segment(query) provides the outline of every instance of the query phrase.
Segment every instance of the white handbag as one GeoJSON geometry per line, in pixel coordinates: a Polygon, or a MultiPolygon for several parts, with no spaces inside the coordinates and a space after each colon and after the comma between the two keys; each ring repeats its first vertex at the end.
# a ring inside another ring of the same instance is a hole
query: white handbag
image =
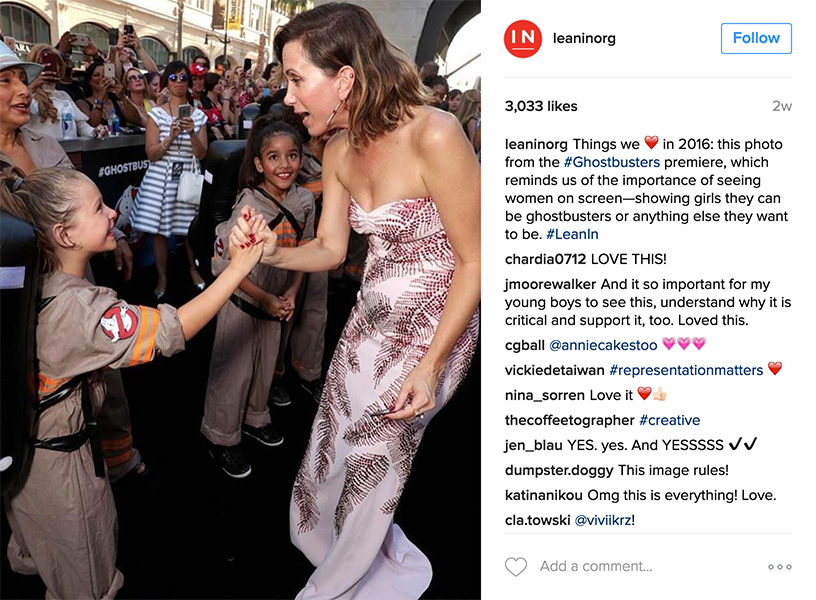
{"type": "Polygon", "coordinates": [[[200,203],[204,180],[204,175],[197,170],[196,166],[198,161],[193,157],[190,171],[185,171],[180,175],[177,196],[177,201],[197,207],[201,204],[200,203]]]}

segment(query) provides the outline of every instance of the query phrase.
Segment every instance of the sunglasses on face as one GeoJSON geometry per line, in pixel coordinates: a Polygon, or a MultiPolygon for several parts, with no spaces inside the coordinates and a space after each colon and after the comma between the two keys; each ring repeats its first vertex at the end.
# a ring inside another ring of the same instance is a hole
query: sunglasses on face
{"type": "Polygon", "coordinates": [[[182,73],[180,74],[171,74],[168,76],[168,80],[172,82],[180,81],[181,82],[187,82],[188,78],[186,74],[182,73]]]}
{"type": "Polygon", "coordinates": [[[143,79],[143,77],[144,76],[135,74],[130,76],[126,79],[129,81],[135,81],[141,79],[143,79]]]}

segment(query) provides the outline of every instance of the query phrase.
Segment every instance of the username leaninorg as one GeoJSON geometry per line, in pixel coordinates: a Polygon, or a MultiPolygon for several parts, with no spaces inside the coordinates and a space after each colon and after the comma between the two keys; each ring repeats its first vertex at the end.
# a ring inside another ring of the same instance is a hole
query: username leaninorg
{"type": "Polygon", "coordinates": [[[558,44],[606,44],[611,47],[615,46],[617,37],[613,34],[596,35],[584,33],[574,34],[560,34],[553,32],[553,43],[558,44]]]}

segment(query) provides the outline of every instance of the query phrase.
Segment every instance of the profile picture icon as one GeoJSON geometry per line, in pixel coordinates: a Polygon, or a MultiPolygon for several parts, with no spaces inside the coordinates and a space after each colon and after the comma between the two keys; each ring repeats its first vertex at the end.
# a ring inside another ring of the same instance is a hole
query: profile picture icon
{"type": "Polygon", "coordinates": [[[504,42],[507,49],[513,56],[520,58],[527,58],[537,53],[541,46],[542,42],[542,35],[540,30],[536,24],[530,21],[524,20],[518,20],[511,24],[507,29],[504,36],[504,42]]]}

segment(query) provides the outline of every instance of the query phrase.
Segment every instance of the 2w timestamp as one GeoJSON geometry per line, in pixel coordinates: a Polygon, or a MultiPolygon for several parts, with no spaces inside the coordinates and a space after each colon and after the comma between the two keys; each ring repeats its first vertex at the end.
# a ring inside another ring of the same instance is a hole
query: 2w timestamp
{"type": "Polygon", "coordinates": [[[505,100],[505,111],[513,113],[526,112],[563,112],[578,111],[577,103],[571,103],[554,100],[547,100],[546,103],[542,100],[505,100]]]}

